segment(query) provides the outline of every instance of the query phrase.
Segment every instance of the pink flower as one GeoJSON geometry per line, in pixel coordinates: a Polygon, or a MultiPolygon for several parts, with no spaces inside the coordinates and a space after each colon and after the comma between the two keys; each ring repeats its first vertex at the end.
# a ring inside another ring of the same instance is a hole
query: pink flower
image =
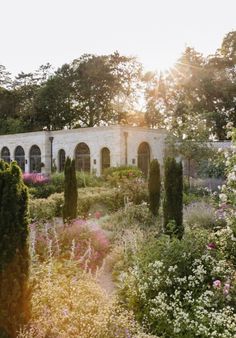
{"type": "Polygon", "coordinates": [[[225,283],[223,290],[223,293],[226,297],[229,293],[230,287],[230,283],[225,283]]]}
{"type": "Polygon", "coordinates": [[[101,215],[101,212],[100,211],[96,211],[94,215],[96,219],[100,219],[101,215]]]}
{"type": "Polygon", "coordinates": [[[217,289],[221,288],[221,281],[219,280],[215,280],[213,283],[213,287],[217,289]]]}
{"type": "Polygon", "coordinates": [[[211,242],[207,244],[207,249],[212,250],[216,249],[216,244],[212,242],[211,242]]]}

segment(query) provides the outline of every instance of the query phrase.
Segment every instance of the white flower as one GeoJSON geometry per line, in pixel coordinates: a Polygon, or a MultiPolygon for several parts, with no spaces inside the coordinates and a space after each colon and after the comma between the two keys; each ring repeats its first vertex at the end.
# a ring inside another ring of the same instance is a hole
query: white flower
{"type": "Polygon", "coordinates": [[[219,197],[221,201],[222,202],[227,202],[227,195],[222,193],[220,195],[219,193],[219,197]]]}

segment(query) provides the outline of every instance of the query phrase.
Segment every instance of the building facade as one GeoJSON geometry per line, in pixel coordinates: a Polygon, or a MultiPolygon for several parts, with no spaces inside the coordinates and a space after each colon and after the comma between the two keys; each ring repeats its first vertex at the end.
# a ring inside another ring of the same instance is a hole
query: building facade
{"type": "Polygon", "coordinates": [[[50,173],[52,168],[55,167],[57,171],[63,171],[66,157],[75,158],[77,170],[82,170],[90,172],[100,176],[105,168],[126,165],[137,166],[147,175],[149,168],[150,161],[156,157],[162,166],[163,162],[166,131],[162,130],[118,125],[115,126],[99,127],[54,131],[45,131],[5,135],[0,136],[0,155],[2,159],[8,162],[15,160],[17,161],[23,172],[35,172],[50,173]]]}

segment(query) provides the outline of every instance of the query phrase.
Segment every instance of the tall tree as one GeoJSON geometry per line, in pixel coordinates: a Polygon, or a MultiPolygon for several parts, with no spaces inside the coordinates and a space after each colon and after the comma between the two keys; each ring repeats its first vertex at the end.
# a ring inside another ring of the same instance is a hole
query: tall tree
{"type": "Polygon", "coordinates": [[[60,68],[56,71],[55,75],[49,78],[39,89],[36,94],[34,102],[35,114],[35,124],[41,129],[46,127],[49,130],[54,130],[61,129],[66,126],[66,127],[71,128],[75,123],[76,117],[72,102],[73,98],[73,71],[69,65],[65,64],[60,68]]]}
{"type": "Polygon", "coordinates": [[[149,206],[150,210],[154,216],[157,216],[160,205],[160,192],[161,186],[160,171],[160,167],[159,163],[157,159],[153,159],[150,165],[150,170],[148,183],[149,197],[149,206]]]}
{"type": "Polygon", "coordinates": [[[175,236],[180,239],[182,238],[184,232],[183,217],[183,183],[182,166],[181,162],[178,164],[174,158],[169,157],[165,159],[164,170],[164,189],[165,193],[163,205],[164,223],[164,232],[171,236],[175,236]]]}
{"type": "Polygon", "coordinates": [[[71,160],[68,156],[65,165],[64,174],[65,174],[64,195],[63,215],[63,219],[64,223],[72,220],[76,218],[77,214],[77,203],[78,197],[77,184],[76,177],[75,164],[75,160],[71,160]]]}

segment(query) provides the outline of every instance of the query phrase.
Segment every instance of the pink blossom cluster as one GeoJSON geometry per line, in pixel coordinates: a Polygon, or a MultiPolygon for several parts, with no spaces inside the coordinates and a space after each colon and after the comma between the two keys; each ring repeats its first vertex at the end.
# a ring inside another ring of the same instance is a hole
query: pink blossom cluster
{"type": "MultiPolygon", "coordinates": [[[[223,293],[226,297],[229,293],[230,289],[230,283],[228,282],[227,281],[224,285],[223,289],[223,293]]],[[[216,289],[221,289],[222,287],[222,282],[219,280],[215,280],[213,283],[213,287],[216,289]]]]}
{"type": "Polygon", "coordinates": [[[24,183],[27,185],[42,185],[46,184],[50,182],[50,177],[45,175],[41,173],[24,173],[23,176],[24,183]]]}

